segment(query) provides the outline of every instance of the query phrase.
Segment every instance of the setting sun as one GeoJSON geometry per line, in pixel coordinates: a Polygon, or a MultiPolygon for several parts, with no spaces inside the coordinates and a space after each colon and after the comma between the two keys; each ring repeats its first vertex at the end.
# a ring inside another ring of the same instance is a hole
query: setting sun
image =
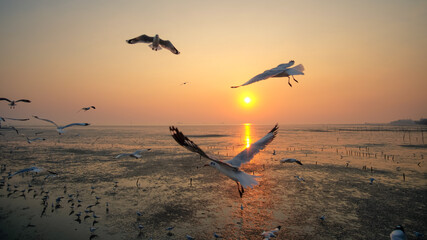
{"type": "Polygon", "coordinates": [[[249,97],[245,97],[244,100],[245,103],[248,104],[251,102],[251,98],[249,97]]]}

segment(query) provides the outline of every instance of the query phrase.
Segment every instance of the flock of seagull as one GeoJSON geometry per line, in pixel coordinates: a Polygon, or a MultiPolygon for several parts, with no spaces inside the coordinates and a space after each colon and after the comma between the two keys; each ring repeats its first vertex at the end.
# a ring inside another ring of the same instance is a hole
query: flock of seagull
{"type": "MultiPolygon", "coordinates": [[[[175,126],[170,126],[169,129],[174,140],[180,145],[189,151],[196,153],[211,161],[206,165],[214,168],[232,180],[236,182],[240,198],[242,198],[246,188],[252,188],[258,184],[257,178],[260,176],[251,175],[240,169],[241,165],[250,162],[258,152],[266,148],[268,144],[272,142],[278,133],[279,127],[277,123],[266,135],[242,151],[233,158],[229,160],[221,160],[207,154],[196,144],[186,136],[175,126]]],[[[231,88],[237,88],[248,85],[271,78],[287,77],[289,86],[292,87],[291,80],[298,83],[294,76],[297,75],[304,75],[304,66],[300,64],[294,67],[295,61],[292,60],[287,63],[281,64],[274,68],[267,70],[262,73],[255,76],[241,85],[231,86],[231,88]]],[[[164,48],[177,55],[180,54],[171,41],[161,39],[157,33],[153,38],[145,34],[125,41],[129,44],[146,43],[154,51],[158,51],[164,48]]],[[[59,125],[54,121],[36,116],[32,118],[54,125],[59,135],[64,134],[66,128],[77,126],[89,126],[89,123],[72,123],[65,125],[59,125]]],[[[114,157],[117,159],[125,157],[141,158],[142,154],[151,150],[150,148],[138,150],[132,153],[121,153],[114,157]]],[[[389,235],[392,240],[406,239],[403,227],[397,226],[395,230],[389,235]]],[[[43,169],[36,167],[29,167],[9,174],[8,178],[21,174],[29,172],[39,173],[43,169]]],[[[281,228],[281,225],[269,231],[265,231],[260,235],[266,240],[275,237],[281,228]]],[[[19,102],[28,103],[32,102],[27,99],[11,100],[7,98],[0,98],[0,101],[7,101],[10,108],[14,109],[19,102]]],[[[28,121],[30,118],[18,118],[0,117],[0,123],[7,120],[18,121],[28,121]]],[[[299,160],[292,158],[281,159],[280,163],[295,163],[299,165],[303,165],[299,160]]],[[[90,228],[90,239],[96,237],[94,225],[98,217],[93,211],[94,224],[90,228]]],[[[28,143],[39,141],[45,141],[46,139],[42,137],[30,138],[25,136],[28,143]]],[[[82,107],[78,112],[83,111],[96,110],[95,106],[82,107]]],[[[51,176],[55,176],[56,173],[48,171],[49,173],[45,179],[51,176]]],[[[143,225],[139,224],[138,226],[140,233],[144,229],[143,225]]],[[[55,201],[58,205],[63,197],[58,197],[55,201]]],[[[93,205],[89,205],[86,209],[86,215],[90,210],[93,205]]],[[[304,177],[294,176],[300,181],[304,181],[304,177]]],[[[20,135],[19,130],[12,126],[9,127],[14,130],[20,135]]],[[[75,214],[79,221],[82,212],[75,214]]],[[[223,238],[217,234],[214,233],[214,238],[223,238]]],[[[185,237],[190,240],[195,238],[188,235],[185,237]]],[[[47,206],[47,202],[45,199],[44,210],[45,211],[47,206]]],[[[96,197],[96,204],[98,204],[100,198],[96,197]]],[[[106,210],[108,213],[108,201],[106,204],[106,210]]],[[[73,211],[70,214],[74,213],[74,202],[72,206],[73,211]]],[[[174,227],[166,229],[170,232],[174,227]]],[[[71,200],[74,195],[68,195],[71,200]]],[[[189,82],[185,82],[180,85],[185,85],[189,82]]],[[[324,220],[324,215],[319,219],[324,220]]],[[[375,180],[372,177],[371,184],[375,180]]],[[[117,187],[117,181],[114,186],[117,187]]]]}

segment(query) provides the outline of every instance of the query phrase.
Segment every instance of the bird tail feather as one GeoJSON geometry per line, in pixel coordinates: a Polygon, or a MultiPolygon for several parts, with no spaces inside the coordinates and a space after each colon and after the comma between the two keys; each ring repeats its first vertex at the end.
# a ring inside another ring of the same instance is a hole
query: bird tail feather
{"type": "Polygon", "coordinates": [[[258,184],[258,181],[255,179],[259,177],[260,176],[250,175],[246,173],[241,171],[238,175],[237,178],[241,185],[245,188],[249,187],[252,188],[258,184]]]}
{"type": "Polygon", "coordinates": [[[304,75],[303,71],[305,70],[303,65],[301,64],[300,64],[296,66],[285,71],[289,74],[287,75],[304,75]]]}
{"type": "Polygon", "coordinates": [[[163,48],[161,47],[160,46],[160,45],[156,47],[153,46],[153,44],[150,44],[149,47],[153,50],[157,50],[155,51],[160,50],[163,48]]]}

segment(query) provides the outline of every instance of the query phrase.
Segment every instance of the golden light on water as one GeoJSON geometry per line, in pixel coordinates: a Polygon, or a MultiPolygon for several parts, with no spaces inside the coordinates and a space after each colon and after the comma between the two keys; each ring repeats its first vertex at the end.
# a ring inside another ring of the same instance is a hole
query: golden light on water
{"type": "Polygon", "coordinates": [[[244,124],[245,130],[245,134],[246,148],[249,148],[251,143],[250,134],[250,128],[251,124],[250,123],[246,123],[244,124]]]}

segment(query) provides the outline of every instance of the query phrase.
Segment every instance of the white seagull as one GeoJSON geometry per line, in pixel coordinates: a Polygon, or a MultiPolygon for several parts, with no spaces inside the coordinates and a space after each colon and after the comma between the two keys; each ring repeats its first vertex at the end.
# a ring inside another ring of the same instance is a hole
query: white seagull
{"type": "Polygon", "coordinates": [[[162,47],[167,49],[173,53],[178,55],[180,53],[173,45],[169,40],[164,40],[160,39],[159,35],[157,34],[153,37],[148,36],[144,34],[144,35],[139,36],[125,41],[129,44],[142,43],[151,43],[149,46],[152,50],[157,51],[162,49],[162,47]]]}
{"type": "Polygon", "coordinates": [[[236,181],[241,198],[244,192],[244,188],[252,187],[258,184],[255,178],[259,176],[250,175],[240,170],[239,167],[243,164],[248,162],[258,153],[266,147],[269,143],[273,141],[278,131],[278,125],[276,124],[270,132],[269,132],[262,138],[241,152],[232,159],[227,161],[222,161],[208,155],[200,148],[175,127],[171,125],[170,129],[172,136],[176,142],[188,150],[197,153],[201,156],[211,160],[210,164],[204,166],[211,166],[215,168],[219,171],[233,180],[236,181]]]}
{"type": "Polygon", "coordinates": [[[0,101],[5,100],[3,101],[7,101],[9,102],[8,106],[9,105],[11,109],[14,109],[16,105],[17,102],[24,102],[29,103],[32,101],[25,99],[21,99],[14,101],[16,100],[10,100],[6,98],[0,98],[0,101]]]}
{"type": "Polygon", "coordinates": [[[293,158],[288,158],[280,160],[281,163],[296,163],[300,165],[304,165],[298,160],[293,158]]]}
{"type": "Polygon", "coordinates": [[[124,153],[120,154],[115,157],[116,159],[127,156],[132,157],[137,159],[142,157],[141,153],[150,151],[152,149],[150,148],[146,149],[138,150],[132,153],[124,153]]]}
{"type": "Polygon", "coordinates": [[[290,77],[292,77],[295,82],[299,82],[294,78],[294,75],[304,75],[303,71],[305,70],[302,64],[300,64],[292,68],[288,68],[296,63],[292,59],[291,61],[285,64],[281,64],[276,67],[269,70],[267,70],[262,73],[257,75],[245,83],[241,85],[237,86],[233,86],[230,88],[238,88],[238,87],[247,85],[263,80],[273,77],[288,77],[288,83],[292,88],[292,84],[290,82],[290,77]]]}
{"type": "Polygon", "coordinates": [[[405,240],[407,239],[404,229],[401,225],[399,225],[394,228],[394,229],[390,234],[390,239],[393,240],[405,240]]]}
{"type": "Polygon", "coordinates": [[[72,123],[64,126],[60,126],[56,124],[56,123],[51,120],[40,118],[37,116],[32,116],[35,118],[44,121],[48,122],[55,125],[59,134],[60,135],[64,133],[65,133],[65,128],[67,128],[73,126],[87,126],[91,124],[87,123],[72,123]]]}
{"type": "Polygon", "coordinates": [[[268,231],[263,231],[263,233],[261,233],[261,236],[263,236],[265,240],[267,240],[273,237],[276,237],[275,233],[277,233],[281,228],[281,226],[277,226],[275,229],[268,231]]]}

